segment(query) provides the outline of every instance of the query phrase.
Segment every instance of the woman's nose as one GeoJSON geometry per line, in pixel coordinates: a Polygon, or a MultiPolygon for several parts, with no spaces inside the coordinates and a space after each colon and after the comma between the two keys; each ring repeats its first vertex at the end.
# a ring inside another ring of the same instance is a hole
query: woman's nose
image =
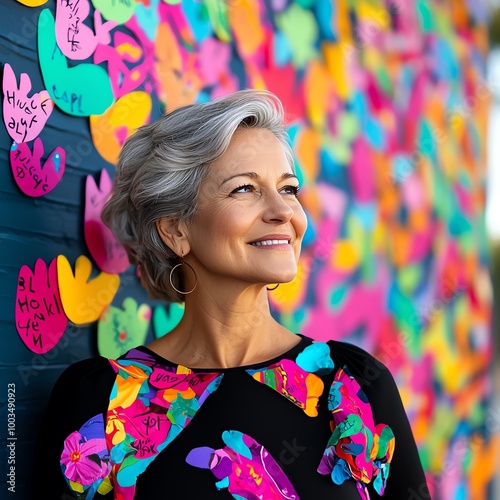
{"type": "Polygon", "coordinates": [[[274,193],[266,196],[264,201],[266,205],[264,215],[264,220],[267,222],[288,222],[293,215],[293,210],[291,206],[287,203],[282,194],[278,193],[274,193]]]}

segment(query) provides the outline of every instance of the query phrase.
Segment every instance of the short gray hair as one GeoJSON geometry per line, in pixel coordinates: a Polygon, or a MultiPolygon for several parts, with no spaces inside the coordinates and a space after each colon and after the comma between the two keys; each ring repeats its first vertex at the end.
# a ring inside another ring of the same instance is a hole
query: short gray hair
{"type": "MultiPolygon", "coordinates": [[[[131,263],[138,265],[142,283],[151,298],[183,303],[184,296],[176,292],[170,285],[169,274],[173,266],[179,262],[178,256],[164,244],[157,231],[156,222],[163,217],[189,221],[196,212],[199,189],[210,165],[225,153],[236,130],[240,128],[256,128],[272,132],[281,142],[290,165],[294,172],[294,158],[283,123],[284,115],[282,104],[274,94],[261,90],[243,90],[209,102],[192,104],[178,108],[147,125],[140,127],[124,144],[118,159],[111,197],[104,208],[101,218],[126,249],[131,263]]],[[[180,273],[174,273],[176,287],[182,290],[184,284],[180,273]]]]}

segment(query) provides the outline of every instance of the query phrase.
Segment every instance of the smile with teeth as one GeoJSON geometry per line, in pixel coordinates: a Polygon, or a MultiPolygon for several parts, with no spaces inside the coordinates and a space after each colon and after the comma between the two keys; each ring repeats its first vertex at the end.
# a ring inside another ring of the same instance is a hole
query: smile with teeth
{"type": "Polygon", "coordinates": [[[259,246],[276,245],[289,244],[289,240],[263,240],[265,241],[254,242],[250,244],[254,246],[259,246]]]}

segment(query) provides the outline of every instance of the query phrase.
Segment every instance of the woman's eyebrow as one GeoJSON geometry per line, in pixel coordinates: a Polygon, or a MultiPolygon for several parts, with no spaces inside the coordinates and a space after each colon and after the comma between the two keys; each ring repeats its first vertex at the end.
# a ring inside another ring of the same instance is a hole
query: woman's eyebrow
{"type": "MultiPolygon", "coordinates": [[[[219,186],[220,187],[227,182],[232,179],[238,177],[248,177],[256,179],[258,179],[261,177],[255,172],[243,172],[245,173],[241,173],[235,174],[225,179],[219,186]]],[[[282,180],[290,178],[294,178],[298,180],[298,177],[294,174],[289,172],[285,172],[280,176],[279,180],[282,180]]]]}

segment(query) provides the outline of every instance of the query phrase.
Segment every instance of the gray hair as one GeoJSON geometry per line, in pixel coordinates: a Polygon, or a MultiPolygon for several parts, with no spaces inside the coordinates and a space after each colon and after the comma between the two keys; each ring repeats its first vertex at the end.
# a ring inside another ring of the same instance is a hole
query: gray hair
{"type": "MultiPolygon", "coordinates": [[[[284,115],[282,104],[276,96],[268,91],[242,90],[210,102],[198,103],[180,107],[137,130],[124,144],[118,159],[111,197],[104,208],[101,218],[126,249],[131,263],[138,265],[142,283],[152,298],[176,302],[184,302],[184,296],[176,292],[170,285],[169,274],[173,266],[180,262],[178,256],[164,244],[157,231],[156,222],[162,218],[172,218],[176,220],[190,220],[196,212],[199,189],[211,164],[225,153],[236,130],[240,128],[252,128],[270,131],[280,140],[291,168],[295,172],[293,155],[283,123],[284,115]]],[[[181,273],[175,273],[174,285],[182,290],[184,285],[181,273]]]]}

